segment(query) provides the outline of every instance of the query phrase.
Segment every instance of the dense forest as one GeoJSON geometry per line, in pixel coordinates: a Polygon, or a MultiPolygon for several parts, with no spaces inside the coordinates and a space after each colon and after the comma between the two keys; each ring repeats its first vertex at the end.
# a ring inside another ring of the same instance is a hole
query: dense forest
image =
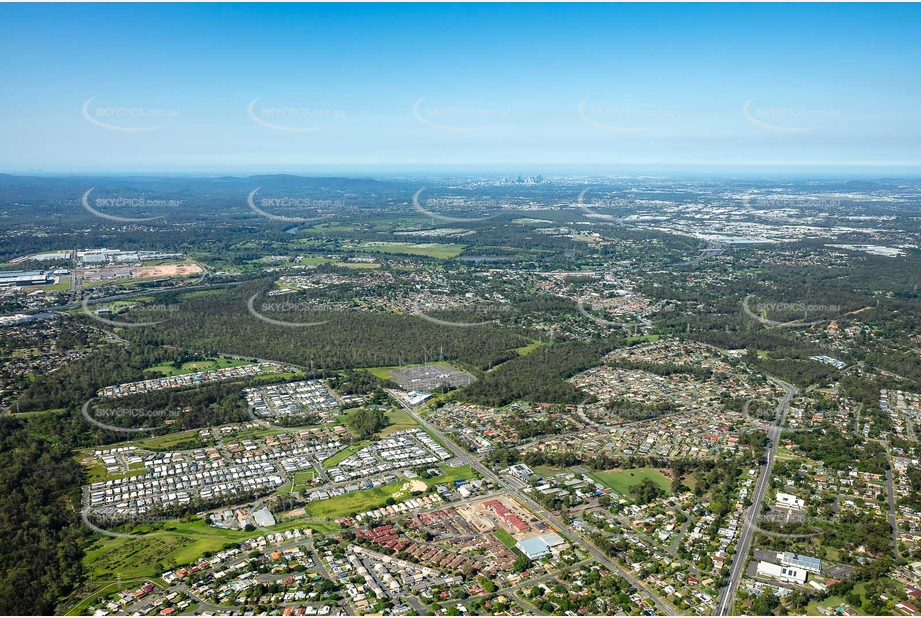
{"type": "Polygon", "coordinates": [[[449,328],[416,317],[389,313],[355,312],[271,313],[271,319],[295,323],[323,322],[315,326],[294,327],[272,324],[260,319],[248,311],[247,302],[253,295],[268,291],[271,282],[263,281],[243,285],[217,294],[197,295],[183,300],[181,311],[156,327],[131,329],[123,336],[139,346],[180,346],[210,355],[221,353],[236,354],[293,363],[305,367],[333,370],[338,369],[399,365],[436,359],[455,360],[473,367],[485,367],[530,342],[528,338],[491,324],[472,328],[449,328]]]}
{"type": "Polygon", "coordinates": [[[578,403],[586,398],[579,389],[564,380],[599,363],[599,358],[614,348],[612,342],[567,342],[541,347],[530,354],[513,359],[484,374],[481,379],[457,392],[457,398],[463,401],[496,407],[500,407],[519,399],[535,402],[550,403],[578,403]]]}
{"type": "Polygon", "coordinates": [[[64,440],[54,438],[60,434],[55,423],[25,421],[5,417],[0,419],[0,612],[4,615],[53,614],[58,600],[67,594],[81,580],[83,548],[89,532],[83,525],[74,504],[79,504],[79,493],[84,473],[64,440]]]}

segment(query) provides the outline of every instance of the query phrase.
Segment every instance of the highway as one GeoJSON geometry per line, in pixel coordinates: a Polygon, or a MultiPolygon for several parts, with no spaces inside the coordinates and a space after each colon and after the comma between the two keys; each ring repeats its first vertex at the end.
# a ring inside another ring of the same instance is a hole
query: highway
{"type": "MultiPolygon", "coordinates": [[[[893,465],[888,441],[880,441],[885,448],[888,464],[888,468],[886,471],[886,481],[888,497],[888,511],[887,516],[892,532],[891,536],[893,552],[893,558],[897,561],[900,557],[898,547],[898,533],[893,473],[893,465]]],[[[910,426],[911,422],[906,424],[910,426]]]]}
{"type": "MultiPolygon", "coordinates": [[[[185,286],[176,286],[164,288],[151,288],[133,292],[129,292],[102,297],[86,299],[87,305],[93,305],[138,297],[171,292],[184,292],[238,285],[245,282],[239,281],[231,281],[206,284],[196,284],[185,286]]],[[[28,315],[36,313],[46,312],[63,311],[82,307],[82,301],[60,305],[20,310],[16,312],[28,315]]]]}
{"type": "Polygon", "coordinates": [[[726,616],[731,614],[740,581],[744,574],[744,569],[750,549],[756,526],[755,521],[759,513],[770,482],[771,472],[780,438],[790,404],[798,391],[794,386],[772,377],[771,381],[783,388],[786,393],[778,405],[775,415],[775,421],[768,430],[768,442],[765,452],[764,462],[761,467],[755,489],[751,497],[752,503],[743,518],[743,524],[731,565],[728,582],[720,589],[715,615],[726,616]]]}

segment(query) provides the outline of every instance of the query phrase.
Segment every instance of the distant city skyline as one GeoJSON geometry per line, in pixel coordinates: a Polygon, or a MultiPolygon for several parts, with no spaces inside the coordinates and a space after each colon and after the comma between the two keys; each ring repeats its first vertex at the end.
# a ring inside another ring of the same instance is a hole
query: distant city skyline
{"type": "Polygon", "coordinates": [[[921,44],[917,36],[921,7],[902,4],[601,5],[597,4],[421,5],[5,5],[0,5],[0,19],[9,26],[0,44],[0,75],[6,94],[0,108],[0,173],[324,174],[476,173],[500,175],[617,174],[915,176],[921,173],[921,44]]]}

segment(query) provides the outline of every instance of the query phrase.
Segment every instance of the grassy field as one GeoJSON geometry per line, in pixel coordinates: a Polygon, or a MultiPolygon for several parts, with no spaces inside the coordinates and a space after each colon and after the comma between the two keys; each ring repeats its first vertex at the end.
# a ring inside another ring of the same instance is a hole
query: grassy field
{"type": "Polygon", "coordinates": [[[59,276],[59,283],[45,286],[42,286],[45,291],[66,291],[70,289],[71,281],[71,276],[59,276]]]}
{"type": "Polygon", "coordinates": [[[380,263],[356,262],[336,262],[335,265],[340,267],[356,269],[378,269],[382,266],[380,263]]]}
{"type": "Polygon", "coordinates": [[[184,363],[180,369],[175,368],[171,363],[166,363],[147,368],[143,372],[155,372],[161,374],[166,377],[217,369],[254,364],[250,361],[238,359],[222,358],[216,358],[203,361],[184,363]]]}
{"type": "MultiPolygon", "coordinates": [[[[206,551],[216,551],[232,540],[239,542],[245,539],[242,535],[238,538],[232,539],[233,531],[217,531],[228,535],[223,536],[205,531],[197,534],[187,529],[190,524],[180,524],[184,531],[173,533],[165,532],[153,534],[137,538],[106,538],[93,545],[87,552],[83,561],[88,571],[101,578],[112,577],[118,575],[124,578],[131,577],[156,576],[160,575],[158,564],[168,568],[193,561],[206,551]]],[[[201,526],[208,527],[202,521],[201,526]]]]}
{"type": "Polygon", "coordinates": [[[549,478],[561,473],[565,471],[564,470],[541,465],[542,466],[532,466],[531,468],[534,473],[544,478],[549,478]]]}
{"type": "MultiPolygon", "coordinates": [[[[124,578],[139,577],[152,577],[160,575],[158,564],[168,569],[194,561],[207,551],[215,552],[230,544],[236,545],[246,539],[264,535],[265,531],[256,530],[251,532],[221,529],[209,526],[204,520],[197,519],[191,522],[167,523],[152,529],[152,533],[136,538],[116,538],[106,537],[95,543],[87,551],[83,562],[88,571],[100,579],[113,578],[118,575],[124,578]]],[[[296,528],[312,528],[317,531],[327,533],[339,528],[335,525],[291,520],[272,527],[275,532],[296,528]]],[[[145,530],[144,526],[137,526],[134,531],[139,533],[145,530]]]]}
{"type": "Polygon", "coordinates": [[[15,418],[27,418],[31,417],[38,416],[49,413],[58,413],[64,411],[64,408],[56,408],[58,409],[41,410],[26,412],[11,412],[9,415],[15,418]]]}
{"type": "Polygon", "coordinates": [[[104,464],[98,464],[89,468],[88,471],[89,483],[92,483],[103,480],[113,480],[135,476],[138,476],[146,473],[146,468],[140,468],[117,474],[108,475],[104,464]]]}
{"type": "Polygon", "coordinates": [[[510,549],[514,548],[516,544],[515,540],[510,533],[505,530],[500,528],[493,531],[493,533],[506,547],[510,549]]]}
{"type": "Polygon", "coordinates": [[[369,444],[369,441],[363,441],[352,445],[341,451],[332,457],[323,462],[323,468],[332,468],[338,465],[342,461],[355,453],[369,444]]]}
{"type": "Polygon", "coordinates": [[[97,604],[102,600],[108,600],[114,593],[127,589],[135,589],[145,584],[148,578],[135,578],[137,579],[121,580],[121,587],[117,581],[103,586],[85,598],[77,605],[66,613],[67,616],[78,616],[85,615],[85,611],[88,606],[97,604]]]}
{"type": "Polygon", "coordinates": [[[293,490],[296,491],[303,490],[316,476],[315,470],[302,470],[295,473],[292,477],[293,490]]]}
{"type": "Polygon", "coordinates": [[[398,481],[393,483],[376,488],[358,491],[334,498],[308,503],[305,507],[305,515],[312,517],[321,517],[336,518],[377,508],[385,505],[387,499],[392,497],[394,493],[399,492],[406,481],[398,481]]]}
{"type": "MultiPolygon", "coordinates": [[[[516,351],[520,356],[524,356],[532,352],[540,347],[545,344],[539,341],[535,341],[525,346],[517,348],[516,347],[516,351]]],[[[497,368],[500,365],[496,365],[497,368]]]]}
{"type": "Polygon", "coordinates": [[[660,335],[651,334],[653,335],[633,336],[627,338],[627,343],[646,342],[652,342],[657,341],[662,336],[660,335]]]}
{"type": "MultiPolygon", "coordinates": [[[[807,615],[823,615],[818,610],[818,606],[821,605],[827,608],[837,608],[847,602],[841,597],[835,596],[831,596],[820,602],[812,601],[807,605],[806,612],[807,615]]],[[[865,599],[865,587],[863,583],[859,583],[854,586],[854,591],[861,595],[861,604],[865,599]]],[[[850,606],[856,611],[857,615],[868,615],[859,607],[850,606]]]]}
{"type": "Polygon", "coordinates": [[[658,470],[653,468],[635,468],[637,469],[602,471],[604,472],[593,472],[589,476],[609,487],[623,496],[628,493],[631,486],[638,484],[645,479],[649,479],[655,483],[667,493],[671,494],[671,481],[658,470]]]}
{"type": "MultiPolygon", "coordinates": [[[[407,480],[399,480],[393,483],[376,488],[358,491],[334,498],[308,503],[305,507],[305,516],[316,517],[336,518],[385,506],[387,499],[402,492],[403,487],[407,480]]],[[[424,480],[428,488],[440,483],[452,485],[455,479],[470,479],[477,476],[470,466],[465,465],[454,468],[442,466],[443,475],[424,480]]],[[[407,492],[397,498],[398,502],[410,497],[407,492]]]]}
{"type": "Polygon", "coordinates": [[[443,473],[439,476],[424,480],[427,485],[431,487],[437,484],[446,484],[453,487],[454,481],[460,479],[470,480],[479,476],[469,465],[457,466],[459,467],[439,466],[443,473]]]}
{"type": "Polygon", "coordinates": [[[418,427],[418,423],[402,408],[394,408],[387,413],[390,424],[380,432],[379,436],[384,437],[396,431],[418,427]]]}
{"type": "Polygon", "coordinates": [[[358,246],[360,250],[372,252],[393,253],[407,254],[445,259],[456,257],[464,249],[465,245],[453,243],[444,244],[440,243],[421,243],[421,244],[406,242],[365,242],[358,246]]]}

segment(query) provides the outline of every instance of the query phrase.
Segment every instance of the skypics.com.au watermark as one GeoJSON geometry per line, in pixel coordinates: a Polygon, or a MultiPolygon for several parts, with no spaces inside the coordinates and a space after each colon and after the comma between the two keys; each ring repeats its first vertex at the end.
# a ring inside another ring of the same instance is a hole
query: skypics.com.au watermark
{"type": "Polygon", "coordinates": [[[119,433],[141,433],[155,431],[163,429],[180,417],[180,412],[176,410],[112,407],[101,407],[90,411],[90,406],[96,397],[85,402],[81,409],[82,416],[90,423],[100,428],[119,433]],[[97,417],[113,420],[122,418],[127,419],[166,419],[163,424],[152,427],[129,427],[113,425],[102,421],[97,417]]]}
{"type": "Polygon", "coordinates": [[[752,97],[743,105],[742,114],[751,123],[762,128],[782,132],[802,132],[820,130],[823,125],[810,124],[819,119],[838,119],[842,114],[837,110],[813,109],[798,107],[759,107],[752,110],[751,105],[756,98],[752,97]],[[796,121],[806,121],[811,123],[807,126],[795,126],[796,121]]]}
{"type": "Polygon", "coordinates": [[[116,198],[97,198],[93,201],[96,207],[121,207],[144,208],[169,207],[177,207],[183,205],[183,200],[162,199],[154,200],[143,197],[126,198],[122,197],[116,198]]]}
{"type": "Polygon", "coordinates": [[[98,210],[98,208],[128,208],[138,210],[160,209],[167,208],[177,208],[183,206],[183,200],[169,199],[152,199],[145,196],[133,196],[127,197],[123,196],[108,198],[95,198],[92,206],[90,202],[90,194],[96,189],[93,187],[86,191],[82,197],[81,202],[85,210],[99,218],[111,221],[129,223],[142,223],[162,219],[165,215],[160,215],[149,217],[128,217],[121,215],[116,215],[98,210]]]}
{"type": "Polygon", "coordinates": [[[612,132],[634,133],[648,131],[651,127],[648,123],[652,120],[674,117],[674,110],[669,109],[638,107],[608,107],[594,106],[587,108],[585,107],[590,98],[586,98],[577,105],[577,112],[581,120],[593,126],[612,132]]]}
{"type": "Polygon", "coordinates": [[[263,302],[258,311],[255,305],[256,298],[262,293],[256,293],[247,300],[247,309],[249,313],[261,321],[271,325],[298,328],[319,326],[328,322],[328,320],[303,322],[296,322],[267,317],[266,313],[274,313],[287,316],[293,313],[303,313],[309,315],[315,314],[323,311],[322,307],[309,303],[293,303],[288,301],[276,302],[263,302]]]}
{"type": "Polygon", "coordinates": [[[750,507],[745,513],[743,520],[745,525],[749,526],[758,533],[764,535],[772,537],[793,540],[801,540],[811,538],[822,534],[820,526],[835,522],[826,518],[807,516],[805,512],[794,512],[784,509],[778,509],[763,513],[753,514],[754,507],[750,507]],[[780,531],[785,527],[791,530],[791,532],[780,531]]]}
{"type": "Polygon", "coordinates": [[[336,312],[344,311],[343,307],[313,303],[306,301],[290,302],[292,301],[279,301],[267,302],[269,301],[259,304],[259,311],[263,313],[313,313],[336,312]]]}
{"type": "Polygon", "coordinates": [[[421,108],[424,97],[417,100],[412,107],[412,114],[420,122],[432,128],[444,131],[455,132],[464,132],[479,131],[485,129],[488,125],[480,124],[485,120],[508,119],[511,115],[510,110],[482,109],[471,107],[431,107],[421,108]],[[476,124],[468,124],[472,122],[476,124]]]}
{"type": "Polygon", "coordinates": [[[424,112],[426,116],[438,118],[458,117],[473,118],[482,118],[507,117],[512,114],[507,110],[484,110],[472,108],[459,108],[455,107],[445,108],[431,108],[426,108],[424,112]]]}
{"type": "Polygon", "coordinates": [[[88,507],[81,510],[81,517],[85,525],[96,533],[114,538],[139,538],[159,534],[155,532],[144,534],[120,532],[114,532],[101,526],[124,526],[129,525],[133,526],[149,524],[159,525],[183,523],[184,519],[163,514],[129,514],[118,512],[108,512],[90,511],[88,507]]]}
{"type": "Polygon", "coordinates": [[[85,101],[82,107],[82,114],[87,121],[94,125],[107,130],[123,132],[144,132],[158,129],[165,125],[142,126],[151,120],[159,120],[175,118],[179,116],[179,110],[155,109],[140,107],[134,107],[114,106],[110,107],[100,106],[90,107],[95,96],[85,101]],[[133,126],[130,122],[139,122],[143,123],[139,126],[133,126]]]}
{"type": "MultiPolygon", "coordinates": [[[[579,298],[576,303],[578,311],[587,318],[600,325],[615,328],[622,328],[635,330],[641,328],[650,328],[656,323],[646,318],[640,317],[633,321],[617,321],[609,320],[590,313],[594,308],[590,299],[579,298]]],[[[601,309],[606,309],[602,306],[601,309]]]]}
{"type": "Polygon", "coordinates": [[[487,304],[475,302],[469,305],[464,305],[437,310],[442,311],[456,311],[469,314],[482,315],[488,319],[472,322],[456,322],[433,317],[422,311],[413,314],[429,322],[443,326],[454,327],[470,327],[481,326],[494,323],[503,316],[511,315],[515,313],[515,308],[506,304],[487,304]]]}
{"type": "MultiPolygon", "coordinates": [[[[101,316],[99,312],[111,312],[112,310],[105,305],[95,311],[90,308],[88,303],[90,299],[84,298],[81,303],[82,312],[89,317],[98,322],[109,326],[131,328],[152,327],[167,321],[168,317],[154,321],[127,322],[110,320],[101,316]]],[[[150,316],[167,316],[180,310],[180,305],[176,304],[154,304],[152,305],[139,305],[131,307],[130,312],[135,313],[146,314],[150,316]]]]}
{"type": "Polygon", "coordinates": [[[682,413],[681,410],[670,408],[665,410],[624,407],[605,407],[603,408],[607,414],[612,414],[626,422],[644,421],[651,420],[673,416],[682,413]]]}
{"type": "Polygon", "coordinates": [[[315,424],[315,421],[305,421],[311,415],[305,411],[303,414],[293,414],[280,417],[268,413],[258,414],[253,404],[247,403],[247,413],[251,420],[269,428],[277,430],[289,430],[293,427],[309,424],[315,424]],[[292,423],[287,426],[272,421],[283,420],[292,423]]]}
{"type": "Polygon", "coordinates": [[[130,408],[119,407],[115,408],[95,408],[92,415],[97,418],[170,418],[174,419],[179,418],[180,414],[178,410],[169,411],[165,410],[153,410],[141,408],[130,408]]]}
{"type": "MultiPolygon", "coordinates": [[[[467,223],[485,221],[496,217],[499,214],[494,214],[486,217],[468,218],[461,218],[442,215],[423,207],[419,198],[425,188],[421,188],[413,195],[412,200],[413,208],[428,217],[452,223],[467,223]]],[[[434,198],[436,201],[431,204],[433,206],[443,205],[458,207],[458,198],[450,198],[434,198]]],[[[498,208],[500,203],[495,200],[486,200],[482,203],[487,207],[492,205],[498,208]]],[[[469,206],[479,206],[482,202],[477,202],[469,206]]],[[[430,200],[426,200],[426,206],[430,205],[430,200]]],[[[468,205],[467,201],[463,201],[462,205],[468,205]]]]}
{"type": "Polygon", "coordinates": [[[325,119],[342,118],[346,116],[345,110],[324,109],[286,106],[271,107],[265,106],[257,108],[255,106],[260,97],[258,97],[248,104],[247,113],[251,120],[264,127],[278,131],[302,133],[315,131],[326,128],[327,125],[315,126],[308,126],[302,123],[313,122],[317,119],[325,119]]]}
{"type": "Polygon", "coordinates": [[[755,305],[759,312],[797,312],[801,313],[820,312],[838,312],[842,309],[840,305],[815,304],[810,304],[799,302],[792,303],[784,302],[775,302],[773,303],[759,303],[755,305]]]}
{"type": "Polygon", "coordinates": [[[247,196],[247,204],[250,209],[263,217],[288,223],[306,223],[320,221],[330,221],[334,215],[329,213],[314,217],[306,218],[275,215],[263,209],[267,208],[272,209],[276,208],[289,209],[304,209],[314,211],[318,213],[323,210],[341,211],[347,204],[341,200],[320,200],[311,198],[295,197],[286,197],[274,198],[264,197],[259,199],[259,205],[256,204],[255,197],[261,188],[256,188],[247,196]]]}
{"type": "Polygon", "coordinates": [[[820,320],[806,321],[810,314],[839,313],[842,308],[838,305],[814,304],[798,302],[792,303],[785,302],[767,303],[759,303],[756,307],[757,313],[751,309],[750,303],[752,296],[745,297],[742,303],[743,312],[749,317],[766,326],[784,328],[795,328],[810,327],[834,318],[830,316],[820,320]],[[788,321],[771,320],[767,316],[768,312],[802,313],[804,318],[788,321]]]}
{"type": "MultiPolygon", "coordinates": [[[[577,200],[577,204],[580,209],[590,217],[611,221],[620,224],[624,224],[624,219],[605,214],[597,213],[585,203],[585,195],[591,189],[587,188],[581,191],[577,200]]],[[[604,198],[591,201],[591,206],[600,208],[623,207],[628,205],[627,201],[620,198],[604,198]]]]}

